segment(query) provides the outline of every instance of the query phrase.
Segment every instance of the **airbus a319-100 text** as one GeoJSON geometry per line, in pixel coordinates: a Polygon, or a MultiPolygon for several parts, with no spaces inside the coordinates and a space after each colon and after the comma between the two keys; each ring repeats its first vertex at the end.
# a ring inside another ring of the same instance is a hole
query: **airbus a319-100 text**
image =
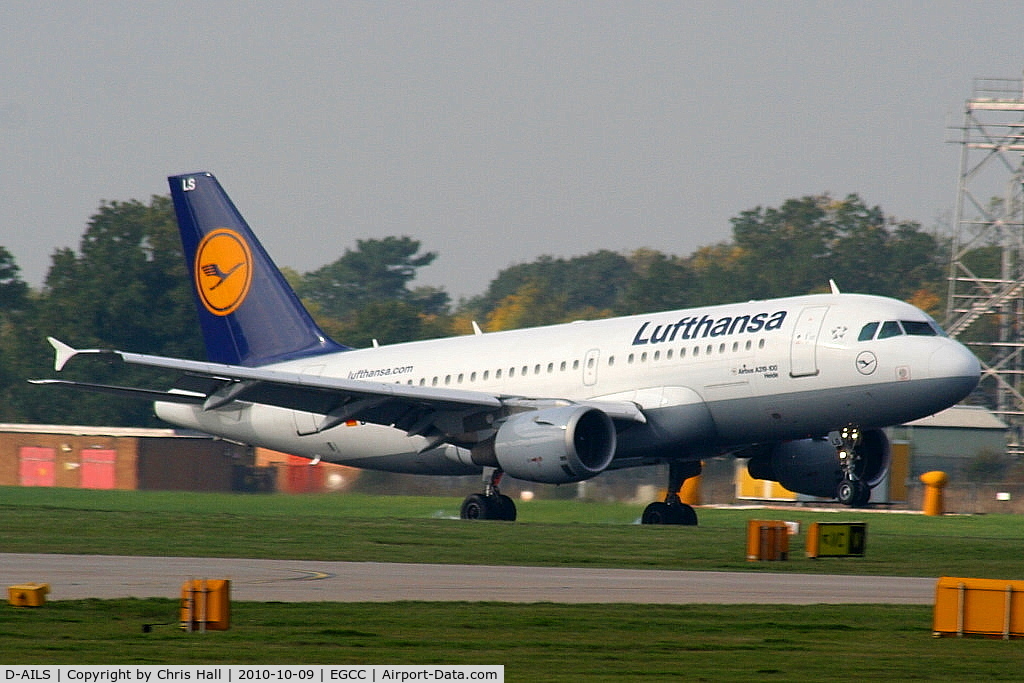
{"type": "Polygon", "coordinates": [[[216,179],[206,172],[168,178],[209,360],[205,362],[110,350],[79,350],[52,338],[58,372],[75,356],[114,356],[126,363],[177,372],[181,378],[169,389],[84,384],[56,379],[34,381],[154,400],[157,416],[174,425],[322,461],[391,472],[436,475],[483,474],[483,491],[465,498],[462,517],[514,520],[515,503],[498,489],[501,476],[555,485],[584,481],[609,470],[668,463],[667,498],[647,506],[644,523],[697,524],[695,511],[677,495],[686,479],[700,474],[702,460],[727,453],[745,457],[752,477],[777,481],[794,492],[863,506],[888,469],[889,445],[882,428],[934,414],[968,396],[979,380],[979,361],[918,308],[890,298],[833,292],[498,332],[481,332],[450,338],[354,349],[330,340],[312,319],[216,179]]]}

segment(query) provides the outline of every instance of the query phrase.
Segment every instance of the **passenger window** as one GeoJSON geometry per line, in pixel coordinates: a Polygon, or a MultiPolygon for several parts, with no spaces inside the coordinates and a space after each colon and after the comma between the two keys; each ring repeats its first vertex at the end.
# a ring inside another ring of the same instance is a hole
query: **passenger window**
{"type": "Polygon", "coordinates": [[[879,324],[878,322],[872,322],[865,325],[860,332],[858,337],[858,341],[867,341],[873,339],[874,336],[879,324]]]}
{"type": "Polygon", "coordinates": [[[898,321],[885,321],[882,325],[877,338],[882,339],[903,335],[903,332],[898,321]]]}

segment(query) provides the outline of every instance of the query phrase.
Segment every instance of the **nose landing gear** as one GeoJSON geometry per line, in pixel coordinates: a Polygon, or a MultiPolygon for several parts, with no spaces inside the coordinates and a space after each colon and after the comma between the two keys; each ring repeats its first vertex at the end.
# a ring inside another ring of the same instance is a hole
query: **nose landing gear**
{"type": "Polygon", "coordinates": [[[836,499],[842,504],[852,507],[863,507],[869,502],[871,495],[871,488],[861,477],[859,473],[862,469],[861,462],[862,456],[856,451],[861,438],[860,430],[851,424],[840,430],[829,434],[832,445],[836,448],[843,476],[836,489],[836,499]]]}

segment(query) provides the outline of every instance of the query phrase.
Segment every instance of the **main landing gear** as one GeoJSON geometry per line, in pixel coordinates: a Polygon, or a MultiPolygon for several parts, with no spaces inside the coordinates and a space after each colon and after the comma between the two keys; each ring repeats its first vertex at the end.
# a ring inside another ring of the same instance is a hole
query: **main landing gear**
{"type": "Polygon", "coordinates": [[[690,505],[683,503],[679,497],[679,492],[685,480],[700,474],[701,470],[700,462],[691,462],[669,461],[669,480],[667,493],[664,501],[651,503],[645,509],[641,518],[641,524],[666,524],[696,526],[698,522],[697,516],[694,510],[690,505]]]}
{"type": "Polygon", "coordinates": [[[852,507],[863,507],[869,502],[871,494],[871,488],[859,475],[861,456],[856,450],[861,438],[860,432],[857,427],[850,425],[836,432],[829,433],[832,445],[836,448],[843,476],[836,488],[836,499],[842,504],[852,507]]]}
{"type": "Polygon", "coordinates": [[[486,468],[484,472],[485,490],[483,494],[472,494],[466,497],[462,505],[460,515],[461,519],[478,520],[516,521],[517,511],[513,500],[508,496],[500,493],[498,485],[503,475],[503,471],[493,468],[486,468]]]}

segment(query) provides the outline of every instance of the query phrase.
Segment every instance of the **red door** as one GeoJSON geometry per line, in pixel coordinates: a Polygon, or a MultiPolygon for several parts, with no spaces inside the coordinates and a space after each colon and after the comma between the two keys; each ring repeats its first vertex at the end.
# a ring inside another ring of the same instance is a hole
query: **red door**
{"type": "Polygon", "coordinates": [[[21,486],[37,486],[50,487],[55,486],[55,449],[42,447],[20,447],[19,452],[19,480],[21,486]]]}
{"type": "Polygon", "coordinates": [[[81,477],[80,484],[81,488],[98,489],[114,489],[116,481],[116,451],[109,449],[88,449],[81,452],[81,477]]]}

